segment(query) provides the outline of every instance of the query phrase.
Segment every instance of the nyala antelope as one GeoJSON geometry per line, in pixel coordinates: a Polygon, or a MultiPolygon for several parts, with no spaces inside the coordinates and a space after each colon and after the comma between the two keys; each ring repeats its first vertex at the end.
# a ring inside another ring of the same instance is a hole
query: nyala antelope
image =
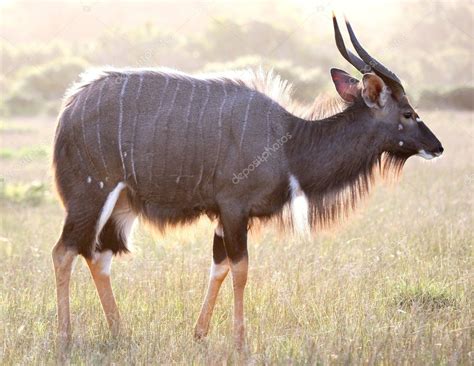
{"type": "Polygon", "coordinates": [[[58,121],[54,145],[53,166],[56,186],[66,212],[62,233],[52,253],[56,279],[59,333],[60,340],[67,342],[70,338],[69,284],[73,262],[77,255],[82,255],[87,262],[112,333],[119,332],[120,316],[111,287],[110,270],[113,256],[128,251],[127,243],[133,222],[137,217],[162,230],[175,225],[189,223],[206,213],[216,224],[213,240],[213,257],[208,288],[195,328],[195,338],[207,336],[211,317],[219,290],[227,274],[231,271],[234,296],[233,328],[236,345],[241,348],[244,343],[244,297],[248,268],[247,234],[251,221],[282,216],[293,208],[295,212],[282,222],[294,227],[305,221],[312,227],[319,227],[339,220],[367,193],[377,173],[399,172],[408,158],[414,155],[429,159],[442,155],[443,147],[410,104],[398,77],[369,55],[358,41],[350,25],[346,22],[351,41],[358,56],[346,49],[336,18],[333,18],[336,44],[343,57],[363,74],[360,81],[340,69],[331,69],[331,76],[340,97],[336,111],[318,102],[307,108],[294,108],[290,98],[288,84],[270,73],[250,72],[198,77],[163,69],[109,69],[87,74],[66,96],[58,121]],[[296,207],[304,207],[300,215],[296,207]]]}

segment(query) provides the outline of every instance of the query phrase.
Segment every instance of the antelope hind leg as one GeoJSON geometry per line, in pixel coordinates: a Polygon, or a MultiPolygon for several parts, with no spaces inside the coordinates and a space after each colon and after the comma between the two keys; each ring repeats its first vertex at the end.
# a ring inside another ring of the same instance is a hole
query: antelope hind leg
{"type": "Polygon", "coordinates": [[[211,319],[213,311],[220,288],[229,271],[229,265],[224,246],[223,239],[223,234],[222,227],[218,226],[214,234],[213,247],[213,258],[211,266],[209,282],[206,296],[202,305],[201,311],[195,327],[195,331],[194,336],[196,340],[200,340],[208,334],[211,319]]]}
{"type": "Polygon", "coordinates": [[[93,259],[86,259],[88,265],[98,293],[109,328],[113,336],[118,336],[120,329],[120,316],[112,288],[110,275],[112,258],[113,256],[112,251],[108,250],[103,252],[94,254],[93,259]]]}

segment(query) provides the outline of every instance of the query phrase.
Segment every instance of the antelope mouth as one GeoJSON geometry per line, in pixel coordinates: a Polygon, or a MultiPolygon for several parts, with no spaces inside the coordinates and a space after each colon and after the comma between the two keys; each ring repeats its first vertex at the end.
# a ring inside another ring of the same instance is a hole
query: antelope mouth
{"type": "Polygon", "coordinates": [[[419,149],[417,156],[419,156],[427,160],[429,160],[433,159],[442,155],[442,152],[433,152],[435,153],[428,152],[423,149],[421,149],[420,151],[419,149]]]}

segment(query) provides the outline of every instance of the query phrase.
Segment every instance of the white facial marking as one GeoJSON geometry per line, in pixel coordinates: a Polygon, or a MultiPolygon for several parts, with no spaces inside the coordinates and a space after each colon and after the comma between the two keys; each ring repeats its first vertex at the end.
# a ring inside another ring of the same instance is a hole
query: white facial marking
{"type": "Polygon", "coordinates": [[[404,142],[403,141],[399,141],[399,146],[403,146],[404,144],[404,142]]]}
{"type": "Polygon", "coordinates": [[[120,192],[126,186],[124,182],[119,182],[112,192],[110,192],[102,209],[98,222],[96,229],[96,243],[99,234],[110,217],[117,201],[119,197],[120,192]]]}
{"type": "Polygon", "coordinates": [[[218,236],[222,238],[224,237],[224,233],[223,228],[221,224],[218,224],[218,225],[215,230],[215,234],[218,236]]]}
{"type": "Polygon", "coordinates": [[[419,150],[417,155],[427,160],[430,160],[434,158],[436,156],[434,156],[430,153],[426,152],[426,151],[422,149],[420,150],[419,150]]]}
{"type": "Polygon", "coordinates": [[[124,157],[127,157],[127,153],[126,150],[123,154],[124,157]]]}
{"type": "Polygon", "coordinates": [[[100,190],[101,189],[103,189],[104,188],[104,184],[101,180],[99,183],[100,190]]]}
{"type": "Polygon", "coordinates": [[[298,181],[296,177],[291,174],[289,178],[290,183],[290,187],[291,197],[290,206],[293,224],[297,232],[304,234],[309,233],[309,225],[308,216],[309,206],[308,201],[306,196],[302,190],[298,181]]]}
{"type": "Polygon", "coordinates": [[[401,130],[403,130],[403,125],[402,124],[398,124],[398,128],[399,132],[401,130]]]}
{"type": "Polygon", "coordinates": [[[89,185],[92,181],[92,179],[89,175],[87,178],[87,182],[89,185]]]}
{"type": "Polygon", "coordinates": [[[421,118],[419,117],[417,117],[416,120],[416,122],[421,123],[419,122],[423,122],[421,118]]]}

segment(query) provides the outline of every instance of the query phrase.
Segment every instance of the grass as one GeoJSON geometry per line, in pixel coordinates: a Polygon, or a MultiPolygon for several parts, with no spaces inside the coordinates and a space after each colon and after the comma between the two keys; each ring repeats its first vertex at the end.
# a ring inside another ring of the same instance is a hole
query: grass
{"type": "Polygon", "coordinates": [[[418,281],[414,283],[409,283],[403,280],[397,289],[397,293],[394,299],[394,303],[400,308],[409,310],[415,307],[424,310],[437,310],[450,307],[455,308],[458,306],[458,301],[457,296],[450,292],[449,287],[444,284],[435,282],[421,283],[418,281]]]}
{"type": "MultiPolygon", "coordinates": [[[[219,297],[209,337],[202,345],[192,341],[192,331],[206,287],[211,253],[212,225],[205,219],[190,227],[171,232],[163,238],[154,238],[139,225],[134,233],[134,254],[115,260],[112,271],[115,291],[123,317],[124,331],[120,339],[110,338],[90,276],[82,260],[76,263],[71,284],[73,340],[71,359],[72,364],[211,364],[235,363],[256,364],[472,364],[473,304],[472,275],[473,218],[472,214],[473,180],[472,115],[467,113],[434,112],[422,114],[446,147],[445,157],[434,163],[426,163],[417,158],[410,159],[400,182],[391,186],[380,185],[369,200],[361,206],[348,222],[336,229],[320,233],[315,239],[305,240],[279,234],[270,226],[250,236],[250,271],[246,297],[246,313],[249,351],[241,355],[233,351],[231,330],[232,296],[230,280],[226,281],[219,297]]],[[[56,200],[42,199],[37,203],[7,198],[1,199],[0,264],[2,271],[0,282],[0,364],[52,364],[56,360],[54,283],[50,254],[61,227],[63,212],[56,200]]],[[[29,187],[34,176],[44,185],[45,196],[51,195],[47,161],[39,161],[34,167],[28,166],[3,183],[15,187],[29,187]]],[[[53,124],[43,122],[40,133],[53,133],[53,124]]],[[[20,139],[15,142],[18,149],[29,145],[20,139]]],[[[26,142],[32,140],[26,133],[21,133],[26,142]]]]}

